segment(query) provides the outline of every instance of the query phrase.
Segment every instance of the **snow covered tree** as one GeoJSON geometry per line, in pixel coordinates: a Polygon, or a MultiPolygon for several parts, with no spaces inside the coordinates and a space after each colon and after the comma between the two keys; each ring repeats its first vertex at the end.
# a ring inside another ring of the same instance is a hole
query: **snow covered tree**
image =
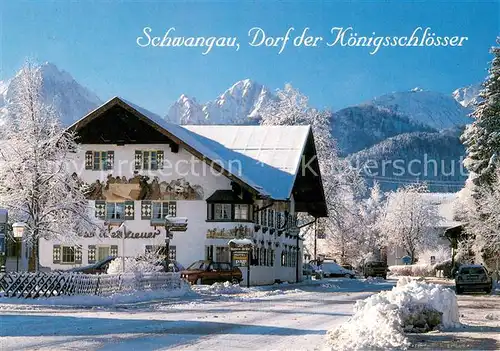
{"type": "Polygon", "coordinates": [[[411,263],[414,263],[418,253],[436,243],[437,239],[437,234],[435,226],[441,219],[436,207],[426,200],[422,195],[428,191],[427,186],[423,184],[412,184],[398,189],[394,192],[388,193],[386,204],[383,215],[379,219],[378,227],[381,232],[387,245],[393,247],[401,247],[411,258],[411,263]]]}
{"type": "MultiPolygon", "coordinates": [[[[489,75],[483,84],[479,99],[472,114],[474,122],[466,128],[462,140],[466,147],[467,156],[463,163],[470,172],[469,181],[461,192],[460,207],[460,215],[466,223],[465,228],[469,238],[465,244],[467,252],[470,248],[475,255],[475,262],[481,261],[487,264],[499,257],[498,231],[499,227],[498,215],[500,178],[500,171],[498,154],[500,150],[500,46],[492,47],[491,52],[494,56],[489,69],[489,75]]],[[[497,44],[500,44],[500,37],[497,37],[497,44]]],[[[495,267],[499,264],[495,262],[495,267]]]]}
{"type": "MultiPolygon", "coordinates": [[[[351,220],[352,216],[358,216],[359,212],[355,198],[364,191],[364,182],[357,171],[344,159],[339,158],[336,143],[331,134],[330,126],[331,112],[327,110],[321,111],[309,106],[307,97],[294,88],[290,84],[286,84],[283,90],[278,90],[276,94],[277,98],[264,107],[261,112],[261,125],[310,125],[313,131],[318,158],[329,215],[329,219],[320,219],[320,225],[324,228],[330,252],[340,252],[338,256],[345,257],[351,250],[347,248],[353,243],[351,234],[354,230],[349,223],[359,223],[359,221],[351,220]]],[[[304,234],[311,238],[315,229],[311,226],[304,229],[304,234]]]]}
{"type": "MultiPolygon", "coordinates": [[[[463,135],[462,140],[466,147],[467,156],[463,163],[467,169],[474,174],[473,180],[476,186],[490,186],[493,180],[498,163],[498,154],[500,150],[500,47],[492,47],[491,51],[494,56],[489,71],[489,76],[483,84],[483,88],[481,92],[479,101],[476,105],[472,116],[475,120],[472,124],[468,126],[463,135]]],[[[500,44],[500,37],[497,37],[497,43],[500,44]]]]}
{"type": "Polygon", "coordinates": [[[380,218],[383,213],[384,205],[384,196],[377,181],[376,181],[370,191],[370,197],[360,202],[360,215],[362,230],[358,235],[360,243],[358,247],[360,252],[358,253],[364,257],[374,257],[381,260],[380,253],[380,249],[383,245],[383,239],[378,224],[380,218]]]}
{"type": "Polygon", "coordinates": [[[42,238],[55,238],[63,242],[76,242],[76,237],[80,234],[96,230],[97,228],[82,189],[70,170],[69,155],[78,149],[73,135],[67,132],[60,126],[58,117],[53,108],[42,101],[42,79],[40,71],[35,65],[26,64],[18,75],[12,98],[8,111],[8,120],[3,127],[1,134],[0,157],[0,207],[7,208],[11,220],[25,223],[26,240],[32,249],[29,261],[29,271],[35,271],[38,265],[38,240],[42,238]]]}

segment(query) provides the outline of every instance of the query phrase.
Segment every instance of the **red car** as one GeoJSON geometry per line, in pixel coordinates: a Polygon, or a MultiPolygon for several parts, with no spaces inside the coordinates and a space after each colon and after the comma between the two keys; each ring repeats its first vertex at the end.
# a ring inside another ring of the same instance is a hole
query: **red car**
{"type": "Polygon", "coordinates": [[[224,282],[228,281],[234,284],[239,284],[243,279],[241,270],[237,267],[232,267],[230,263],[222,262],[214,262],[207,260],[199,260],[190,265],[187,269],[181,272],[181,277],[183,278],[192,284],[212,284],[216,282],[224,282]]]}

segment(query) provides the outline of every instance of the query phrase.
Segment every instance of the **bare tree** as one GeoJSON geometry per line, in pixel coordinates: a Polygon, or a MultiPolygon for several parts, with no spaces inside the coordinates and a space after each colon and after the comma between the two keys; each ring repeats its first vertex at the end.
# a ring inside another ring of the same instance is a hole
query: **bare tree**
{"type": "Polygon", "coordinates": [[[2,143],[0,147],[0,206],[6,208],[14,221],[25,222],[26,240],[32,248],[29,260],[29,271],[35,271],[38,265],[38,241],[42,238],[50,238],[66,242],[76,242],[78,235],[97,229],[87,201],[77,179],[70,171],[70,155],[78,149],[73,135],[62,128],[54,108],[44,103],[42,97],[42,78],[40,70],[32,64],[26,64],[19,74],[14,87],[12,102],[9,106],[8,119],[2,131],[2,143]]]}

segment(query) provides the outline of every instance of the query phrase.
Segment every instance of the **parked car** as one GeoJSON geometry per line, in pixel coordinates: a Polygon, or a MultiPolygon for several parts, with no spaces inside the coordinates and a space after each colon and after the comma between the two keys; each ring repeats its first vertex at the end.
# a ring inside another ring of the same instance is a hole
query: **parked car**
{"type": "Polygon", "coordinates": [[[67,270],[69,272],[81,273],[90,274],[103,274],[107,273],[107,272],[109,265],[116,257],[110,256],[106,258],[93,264],[86,266],[77,267],[67,270]]]}
{"type": "Polygon", "coordinates": [[[316,267],[312,265],[309,263],[304,263],[303,266],[303,275],[308,276],[313,276],[317,278],[321,278],[321,273],[318,271],[317,271],[316,267]]]}
{"type": "Polygon", "coordinates": [[[455,275],[455,279],[456,293],[461,294],[465,291],[483,291],[487,293],[491,293],[493,284],[492,279],[489,274],[485,267],[481,265],[461,265],[455,275]]]}
{"type": "Polygon", "coordinates": [[[387,266],[386,262],[380,261],[369,261],[364,264],[363,269],[363,274],[365,278],[372,277],[382,277],[383,279],[387,279],[388,266],[387,266]]]}
{"type": "MultiPolygon", "coordinates": [[[[318,271],[322,276],[327,277],[338,277],[355,278],[356,274],[353,270],[346,269],[333,261],[322,261],[318,267],[318,271]]],[[[309,262],[314,266],[316,261],[309,262]]]]}
{"type": "MultiPolygon", "coordinates": [[[[88,274],[106,274],[108,270],[110,263],[116,259],[122,259],[119,257],[110,256],[91,265],[85,266],[77,267],[67,270],[67,272],[72,272],[88,274]]],[[[167,270],[165,265],[165,261],[161,260],[154,264],[158,266],[164,266],[158,271],[167,272],[167,271],[174,272],[180,272],[184,270],[184,268],[181,264],[176,261],[170,261],[170,268],[171,269],[167,270]]],[[[136,258],[137,261],[141,258],[136,258]]]]}
{"type": "Polygon", "coordinates": [[[200,260],[193,263],[185,270],[181,272],[181,278],[183,278],[192,284],[212,284],[216,282],[222,282],[229,281],[234,284],[239,284],[243,279],[241,270],[237,267],[232,267],[230,263],[224,262],[213,262],[209,260],[200,260]]]}

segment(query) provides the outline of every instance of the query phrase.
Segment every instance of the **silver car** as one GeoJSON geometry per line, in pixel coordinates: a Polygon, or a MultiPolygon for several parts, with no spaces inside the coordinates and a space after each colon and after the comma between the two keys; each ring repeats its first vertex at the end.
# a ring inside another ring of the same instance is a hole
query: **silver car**
{"type": "Polygon", "coordinates": [[[481,265],[461,265],[455,275],[456,294],[461,294],[465,291],[483,291],[489,294],[492,290],[492,279],[489,275],[485,267],[481,265]]]}

